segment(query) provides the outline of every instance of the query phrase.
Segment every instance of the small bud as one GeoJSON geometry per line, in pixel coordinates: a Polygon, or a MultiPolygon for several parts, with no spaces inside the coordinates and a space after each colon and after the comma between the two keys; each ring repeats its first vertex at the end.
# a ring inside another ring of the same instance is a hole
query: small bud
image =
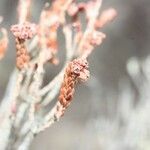
{"type": "Polygon", "coordinates": [[[103,11],[98,20],[96,23],[96,27],[99,27],[100,28],[107,24],[109,22],[113,20],[117,15],[117,13],[115,9],[111,8],[108,9],[104,11],[103,11]]]}

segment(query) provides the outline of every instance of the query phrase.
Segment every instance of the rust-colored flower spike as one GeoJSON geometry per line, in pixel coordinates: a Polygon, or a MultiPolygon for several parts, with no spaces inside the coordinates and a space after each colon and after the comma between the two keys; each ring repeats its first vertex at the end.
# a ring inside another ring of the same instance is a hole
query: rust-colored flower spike
{"type": "Polygon", "coordinates": [[[59,119],[63,116],[65,111],[71,102],[72,99],[74,94],[75,84],[79,81],[85,81],[89,78],[88,63],[86,59],[80,57],[80,58],[75,59],[71,62],[69,63],[67,67],[64,75],[64,79],[60,90],[60,95],[58,99],[58,101],[54,107],[48,114],[45,118],[43,123],[42,124],[37,130],[31,132],[38,134],[36,133],[38,133],[44,130],[54,123],[55,121],[59,121],[59,119]]]}
{"type": "MultiPolygon", "coordinates": [[[[67,68],[64,76],[64,80],[62,84],[60,92],[59,101],[61,106],[60,108],[63,108],[64,111],[69,105],[73,97],[75,84],[79,81],[85,81],[89,78],[88,63],[86,59],[79,58],[77,59],[76,59],[69,63],[69,64],[67,68]]],[[[58,112],[60,111],[59,109],[59,104],[58,107],[58,112]]],[[[63,112],[62,113],[63,115],[63,112]]]]}
{"type": "Polygon", "coordinates": [[[23,69],[28,63],[30,58],[26,47],[25,44],[25,40],[30,39],[36,34],[37,30],[37,28],[35,24],[32,24],[28,22],[26,22],[26,23],[14,25],[11,28],[11,30],[16,39],[16,56],[17,54],[16,61],[16,65],[19,70],[23,69]]]}

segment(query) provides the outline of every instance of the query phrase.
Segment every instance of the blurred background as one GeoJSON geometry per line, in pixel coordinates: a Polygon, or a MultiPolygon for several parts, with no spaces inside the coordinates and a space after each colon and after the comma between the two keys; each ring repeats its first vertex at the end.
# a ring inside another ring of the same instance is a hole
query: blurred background
{"type": "MultiPolygon", "coordinates": [[[[101,10],[111,7],[113,7],[117,10],[118,14],[117,18],[114,21],[103,28],[103,32],[106,33],[107,37],[101,46],[96,48],[94,53],[89,57],[91,77],[88,82],[77,87],[74,99],[70,107],[60,122],[56,123],[50,128],[36,137],[31,147],[31,150],[81,150],[150,150],[150,68],[150,0],[104,0],[101,10]]],[[[0,63],[0,99],[2,99],[10,74],[15,64],[15,54],[14,41],[12,36],[10,33],[10,44],[5,58],[0,63]]],[[[0,0],[0,15],[4,17],[4,21],[1,26],[5,26],[8,30],[11,25],[17,23],[16,14],[17,0],[0,0]]],[[[36,23],[46,0],[34,0],[32,16],[36,23]]],[[[61,66],[59,66],[55,71],[55,67],[50,67],[51,69],[45,79],[47,83],[57,72],[61,66]]]]}

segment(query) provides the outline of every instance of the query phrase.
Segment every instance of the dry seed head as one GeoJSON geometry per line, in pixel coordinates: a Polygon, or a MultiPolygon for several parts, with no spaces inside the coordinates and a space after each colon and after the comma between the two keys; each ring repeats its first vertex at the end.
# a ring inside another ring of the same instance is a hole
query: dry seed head
{"type": "Polygon", "coordinates": [[[16,65],[19,70],[23,69],[28,63],[30,58],[25,45],[25,40],[30,39],[37,33],[37,26],[34,24],[28,23],[30,22],[25,22],[25,23],[14,25],[11,27],[11,30],[16,39],[16,56],[17,54],[16,61],[16,65]]]}
{"type": "Polygon", "coordinates": [[[67,66],[66,71],[64,76],[64,80],[61,87],[59,99],[60,104],[64,107],[62,108],[67,108],[69,105],[73,97],[74,92],[74,88],[77,81],[82,80],[80,81],[85,81],[89,78],[88,63],[86,59],[78,58],[80,59],[76,59],[69,63],[68,68],[67,66]]]}
{"type": "Polygon", "coordinates": [[[70,69],[71,68],[70,72],[71,70],[72,75],[76,76],[78,80],[86,81],[89,77],[88,64],[87,60],[86,59],[78,58],[80,59],[76,59],[72,61],[70,65],[71,65],[70,69]]]}

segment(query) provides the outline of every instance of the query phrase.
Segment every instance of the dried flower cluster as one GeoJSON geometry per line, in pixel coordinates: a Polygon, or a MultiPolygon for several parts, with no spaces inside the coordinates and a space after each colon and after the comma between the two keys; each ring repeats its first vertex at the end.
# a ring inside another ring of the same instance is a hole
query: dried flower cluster
{"type": "MultiPolygon", "coordinates": [[[[87,59],[91,52],[93,51],[94,47],[101,44],[106,35],[99,30],[116,16],[116,11],[111,8],[103,12],[99,16],[99,11],[102,1],[100,0],[91,0],[87,2],[77,2],[73,0],[55,0],[50,5],[46,3],[39,18],[39,22],[35,24],[30,22],[31,19],[30,12],[32,0],[19,0],[18,7],[18,23],[11,26],[11,30],[14,36],[16,43],[16,66],[8,84],[8,90],[7,90],[1,105],[0,116],[3,120],[0,125],[0,149],[2,150],[9,149],[28,150],[31,143],[35,135],[49,127],[56,121],[58,121],[70,104],[73,96],[76,83],[82,81],[86,81],[89,77],[88,64],[87,59]],[[58,30],[62,30],[65,38],[66,54],[66,60],[62,69],[55,78],[46,85],[43,85],[43,80],[45,72],[45,64],[49,63],[56,64],[59,62],[57,54],[62,46],[58,45],[58,30]],[[47,112],[45,106],[48,106],[55,98],[59,92],[60,91],[58,100],[53,108],[47,112]],[[83,30],[83,23],[80,17],[81,13],[84,14],[86,22],[86,26],[83,30]],[[9,139],[14,136],[14,139],[9,139]],[[1,138],[5,135],[5,138],[1,138]]],[[[8,42],[6,29],[1,29],[3,36],[0,41],[0,58],[4,55],[8,42]]]]}
{"type": "Polygon", "coordinates": [[[28,22],[24,22],[23,24],[19,24],[15,25],[12,26],[11,29],[12,32],[16,39],[17,38],[21,40],[25,40],[30,39],[35,35],[37,31],[36,26],[35,24],[32,24],[28,22]]]}
{"type": "Polygon", "coordinates": [[[87,80],[89,76],[88,65],[87,60],[81,59],[76,59],[72,61],[68,66],[66,70],[63,82],[61,87],[59,99],[60,104],[65,108],[67,108],[71,101],[73,97],[75,84],[78,80],[86,81],[87,80]]]}
{"type": "Polygon", "coordinates": [[[27,49],[25,45],[25,41],[28,39],[30,39],[35,35],[37,31],[36,30],[36,26],[35,24],[31,24],[27,22],[26,22],[22,24],[13,25],[11,28],[11,30],[15,37],[16,41],[16,56],[17,54],[16,61],[16,65],[20,70],[22,69],[28,64],[30,56],[29,55],[27,49]]]}

